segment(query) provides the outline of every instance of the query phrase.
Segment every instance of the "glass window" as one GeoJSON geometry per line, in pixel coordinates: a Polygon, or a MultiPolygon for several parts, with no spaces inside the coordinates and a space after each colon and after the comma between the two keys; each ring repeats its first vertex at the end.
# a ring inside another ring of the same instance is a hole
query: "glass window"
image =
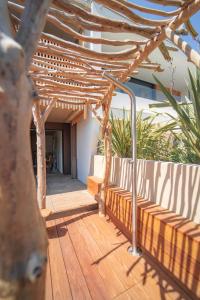
{"type": "MultiPolygon", "coordinates": [[[[156,89],[155,84],[140,80],[141,79],[132,78],[125,84],[133,90],[136,96],[147,99],[159,101],[165,101],[166,99],[165,95],[160,90],[156,89]]],[[[179,101],[181,100],[181,96],[174,96],[178,102],[179,101]]],[[[116,90],[119,92],[124,93],[122,90],[118,89],[116,90]]]]}
{"type": "MultiPolygon", "coordinates": [[[[129,82],[126,83],[127,86],[131,88],[134,92],[136,96],[147,99],[156,100],[156,94],[155,85],[151,83],[146,82],[138,79],[132,78],[131,78],[129,82]]],[[[124,92],[120,90],[121,91],[117,90],[120,92],[124,92]]]]}

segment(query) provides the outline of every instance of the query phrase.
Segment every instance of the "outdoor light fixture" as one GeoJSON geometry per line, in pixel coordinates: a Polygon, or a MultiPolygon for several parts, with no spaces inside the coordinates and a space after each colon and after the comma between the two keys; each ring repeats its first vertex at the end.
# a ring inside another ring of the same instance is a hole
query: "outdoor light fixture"
{"type": "Polygon", "coordinates": [[[131,160],[132,168],[132,246],[128,248],[128,252],[135,256],[141,255],[141,251],[138,249],[137,244],[137,179],[136,181],[137,173],[137,156],[136,135],[136,98],[134,93],[131,89],[108,73],[104,72],[102,76],[111,82],[122,90],[129,95],[131,104],[131,142],[132,162],[131,160]]]}

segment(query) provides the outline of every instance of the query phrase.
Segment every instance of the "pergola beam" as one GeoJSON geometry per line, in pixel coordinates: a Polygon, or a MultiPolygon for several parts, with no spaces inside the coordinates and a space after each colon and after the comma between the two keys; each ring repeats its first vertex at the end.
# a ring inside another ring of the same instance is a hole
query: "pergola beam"
{"type": "MultiPolygon", "coordinates": [[[[119,77],[120,81],[124,82],[131,73],[140,66],[141,63],[146,60],[153,51],[166,39],[166,35],[165,31],[169,28],[172,30],[174,30],[184,23],[194,14],[198,11],[200,10],[200,0],[195,0],[192,2],[186,3],[184,8],[180,13],[171,23],[164,27],[160,28],[160,33],[158,34],[153,38],[147,42],[142,51],[139,52],[137,58],[133,60],[133,61],[127,69],[126,72],[122,73],[119,77]]],[[[112,83],[104,97],[104,102],[107,98],[107,95],[116,88],[114,86],[112,83]]],[[[104,123],[104,127],[105,129],[105,125],[104,123]]]]}
{"type": "Polygon", "coordinates": [[[172,41],[187,57],[190,62],[191,62],[199,68],[200,68],[200,57],[199,53],[190,47],[188,43],[184,41],[176,34],[169,28],[165,29],[166,37],[172,41]]]}
{"type": "Polygon", "coordinates": [[[42,113],[39,101],[35,102],[32,108],[33,119],[35,126],[36,130],[37,146],[37,199],[42,215],[44,210],[45,210],[45,216],[51,212],[47,212],[46,205],[46,154],[45,127],[45,123],[50,113],[56,102],[56,100],[52,99],[47,106],[43,113],[42,113]]]}
{"type": "Polygon", "coordinates": [[[46,19],[46,15],[49,7],[52,1],[53,0],[33,0],[35,1],[30,0],[26,0],[25,4],[25,8],[23,12],[20,27],[16,37],[17,42],[22,46],[25,52],[25,62],[26,66],[29,66],[31,62],[32,57],[37,47],[37,43],[40,37],[42,31],[44,27],[46,19]]]}
{"type": "Polygon", "coordinates": [[[158,35],[148,42],[146,44],[143,50],[143,51],[140,52],[138,56],[133,62],[125,73],[121,77],[122,81],[124,81],[125,80],[127,75],[139,66],[142,61],[146,60],[146,59],[163,41],[166,37],[165,33],[168,28],[172,30],[174,30],[177,28],[186,21],[194,14],[199,10],[200,10],[200,0],[194,0],[193,2],[189,2],[187,6],[180,13],[170,24],[165,27],[163,27],[158,35]]]}

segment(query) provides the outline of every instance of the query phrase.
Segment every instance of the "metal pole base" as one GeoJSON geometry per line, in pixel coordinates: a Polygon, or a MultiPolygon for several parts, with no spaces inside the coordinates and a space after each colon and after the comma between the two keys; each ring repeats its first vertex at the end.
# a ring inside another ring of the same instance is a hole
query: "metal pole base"
{"type": "Polygon", "coordinates": [[[133,256],[141,256],[142,254],[141,248],[140,250],[139,248],[130,246],[128,249],[128,253],[132,255],[133,256]]]}

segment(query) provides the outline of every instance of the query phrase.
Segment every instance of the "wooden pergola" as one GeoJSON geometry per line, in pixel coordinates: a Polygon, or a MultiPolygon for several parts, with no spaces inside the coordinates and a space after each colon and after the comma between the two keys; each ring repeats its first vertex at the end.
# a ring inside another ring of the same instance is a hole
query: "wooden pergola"
{"type": "Polygon", "coordinates": [[[4,257],[0,262],[0,299],[43,299],[44,273],[46,261],[47,241],[45,231],[36,200],[36,190],[31,158],[29,132],[32,111],[37,132],[38,190],[37,196],[40,208],[45,209],[46,187],[45,144],[45,122],[54,105],[67,110],[71,109],[83,113],[86,118],[88,109],[92,111],[100,123],[101,129],[105,142],[105,150],[106,166],[102,194],[102,200],[105,188],[108,184],[111,161],[111,130],[109,122],[109,114],[112,96],[116,87],[103,77],[104,71],[110,74],[123,83],[131,76],[137,73],[139,68],[161,71],[161,66],[150,60],[149,55],[158,47],[166,60],[170,60],[173,49],[165,44],[165,39],[169,39],[185,53],[190,61],[200,68],[200,55],[179,37],[181,31],[180,26],[184,24],[187,31],[195,37],[197,33],[190,22],[190,17],[200,9],[200,0],[147,0],[162,6],[160,10],[140,6],[133,1],[129,2],[125,0],[94,0],[100,4],[123,17],[123,21],[115,20],[92,14],[90,7],[90,1],[72,0],[18,0],[14,1],[0,0],[0,126],[1,130],[0,149],[1,166],[0,171],[0,210],[1,214],[0,223],[0,257],[4,257]],[[85,35],[87,31],[99,32],[132,33],[136,35],[136,39],[114,40],[85,35]],[[97,44],[115,46],[129,46],[128,50],[111,52],[98,52],[89,48],[87,44],[97,44]],[[103,113],[103,117],[98,115],[98,110],[101,106],[103,113]],[[144,17],[144,13],[150,17],[144,17]]]}

